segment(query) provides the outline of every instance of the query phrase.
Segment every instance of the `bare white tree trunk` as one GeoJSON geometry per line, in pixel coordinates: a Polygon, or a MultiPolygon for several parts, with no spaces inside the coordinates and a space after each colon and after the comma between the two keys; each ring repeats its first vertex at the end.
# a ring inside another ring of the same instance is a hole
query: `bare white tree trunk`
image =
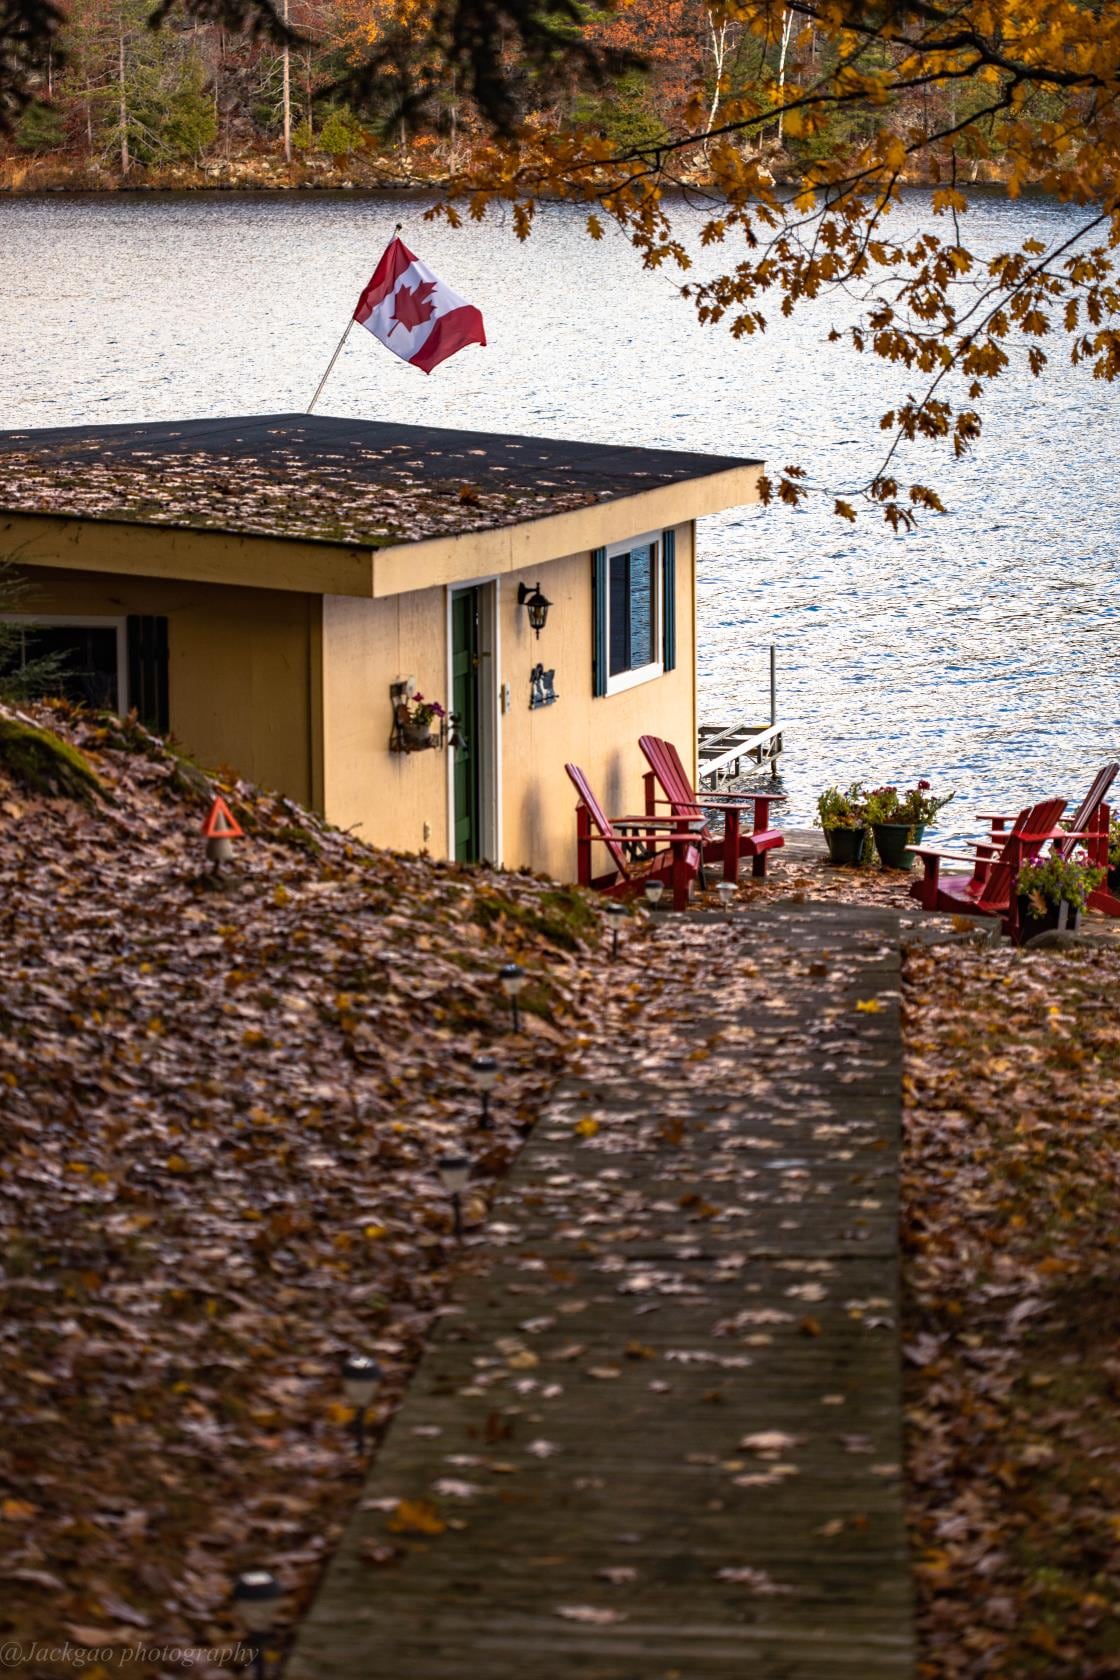
{"type": "Polygon", "coordinates": [[[712,12],[708,8],[706,15],[714,72],[714,91],[705,126],[705,135],[709,135],[714,127],[722,94],[722,80],[726,55],[729,24],[724,20],[717,29],[712,12]]]}
{"type": "MultiPolygon", "coordinates": [[[[787,55],[794,19],[793,11],[788,8],[784,10],[782,27],[779,62],[779,103],[781,104],[784,94],[787,55]]],[[[784,115],[780,108],[778,120],[778,140],[782,139],[784,123],[784,115]]]]}
{"type": "MultiPolygon", "coordinates": [[[[282,102],[283,124],[283,145],[285,161],[290,164],[292,157],[291,134],[290,65],[290,47],[285,43],[282,56],[282,102]]],[[[284,0],[283,11],[283,20],[286,25],[289,20],[289,0],[284,0]]]]}
{"type": "Polygon", "coordinates": [[[126,65],[125,46],[124,17],[122,8],[119,18],[118,49],[118,117],[120,128],[119,142],[120,146],[120,163],[122,175],[127,175],[130,167],[130,160],[128,140],[128,114],[125,84],[125,69],[126,65]]]}

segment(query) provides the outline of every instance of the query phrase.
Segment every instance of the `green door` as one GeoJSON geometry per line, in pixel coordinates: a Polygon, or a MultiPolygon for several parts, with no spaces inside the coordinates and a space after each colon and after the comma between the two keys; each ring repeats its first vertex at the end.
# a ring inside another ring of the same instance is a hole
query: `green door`
{"type": "Polygon", "coordinates": [[[454,749],[454,856],[457,861],[472,862],[480,858],[480,779],[479,590],[470,588],[452,595],[452,709],[457,717],[456,734],[459,742],[454,749]]]}

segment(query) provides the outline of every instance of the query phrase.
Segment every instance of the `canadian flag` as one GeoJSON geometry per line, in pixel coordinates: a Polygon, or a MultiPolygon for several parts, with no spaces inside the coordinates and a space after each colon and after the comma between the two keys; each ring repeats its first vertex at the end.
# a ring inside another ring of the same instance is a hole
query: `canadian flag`
{"type": "Polygon", "coordinates": [[[449,356],[471,343],[487,344],[481,312],[448,287],[410,252],[398,236],[393,236],[355,309],[354,320],[407,362],[428,373],[449,356]]]}

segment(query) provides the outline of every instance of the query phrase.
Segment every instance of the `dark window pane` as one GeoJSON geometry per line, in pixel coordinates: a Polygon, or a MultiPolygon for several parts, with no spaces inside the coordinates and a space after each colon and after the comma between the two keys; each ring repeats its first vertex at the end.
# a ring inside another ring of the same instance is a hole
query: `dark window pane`
{"type": "Polygon", "coordinates": [[[646,544],[632,550],[630,554],[630,669],[637,669],[653,662],[655,658],[654,640],[656,609],[656,593],[653,545],[646,544]]]}
{"type": "Polygon", "coordinates": [[[165,617],[150,615],[129,615],[126,622],[127,670],[128,674],[127,689],[130,709],[135,709],[142,724],[155,734],[167,734],[169,730],[169,666],[168,621],[165,617]]]}
{"type": "Polygon", "coordinates": [[[116,629],[109,627],[53,626],[29,626],[23,633],[21,666],[45,657],[53,657],[57,674],[43,685],[43,692],[86,704],[97,709],[119,710],[118,665],[118,642],[116,629]]]}
{"type": "Polygon", "coordinates": [[[609,561],[608,670],[612,676],[639,669],[655,662],[657,658],[657,544],[644,544],[633,548],[629,552],[612,556],[609,561]]]}
{"type": "Polygon", "coordinates": [[[608,670],[612,676],[631,669],[630,646],[630,611],[629,607],[630,577],[630,556],[626,554],[611,556],[609,580],[609,645],[608,670]]]}

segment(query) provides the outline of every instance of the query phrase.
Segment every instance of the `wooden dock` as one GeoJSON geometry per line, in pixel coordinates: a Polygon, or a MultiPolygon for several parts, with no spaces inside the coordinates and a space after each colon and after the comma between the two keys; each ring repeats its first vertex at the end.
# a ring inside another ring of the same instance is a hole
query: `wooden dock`
{"type": "Polygon", "coordinates": [[[783,731],[778,721],[777,694],[777,649],[772,643],[769,649],[770,718],[769,725],[747,724],[740,719],[732,724],[704,722],[698,728],[698,787],[711,793],[749,773],[768,767],[773,778],[779,774],[779,762],[784,749],[783,731]]]}
{"type": "Polygon", "coordinates": [[[726,783],[734,782],[751,770],[769,767],[772,775],[777,776],[784,745],[782,727],[775,722],[768,726],[704,724],[698,730],[698,771],[700,787],[712,793],[726,783]]]}
{"type": "Polygon", "coordinates": [[[555,1093],[482,1235],[467,1244],[457,1296],[394,1424],[285,1671],[294,1680],[822,1680],[907,1680],[913,1666],[909,1574],[901,1505],[896,1175],[900,1093],[897,920],[889,912],[816,903],[730,916],[659,917],[652,935],[630,934],[617,968],[617,995],[579,1071],[555,1093]]]}

